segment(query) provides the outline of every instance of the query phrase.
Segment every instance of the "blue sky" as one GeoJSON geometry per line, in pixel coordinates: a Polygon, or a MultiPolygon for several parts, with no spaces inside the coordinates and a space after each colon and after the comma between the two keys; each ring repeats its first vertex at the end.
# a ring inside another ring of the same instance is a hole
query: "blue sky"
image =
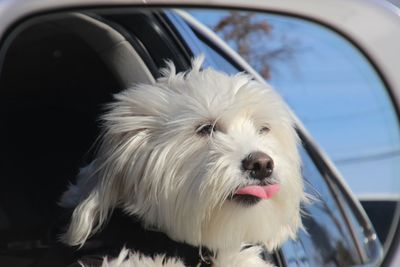
{"type": "MultiPolygon", "coordinates": [[[[291,40],[296,43],[299,49],[288,59],[272,62],[271,78],[270,82],[282,95],[303,122],[312,135],[333,160],[353,190],[359,197],[372,196],[378,196],[383,194],[400,195],[400,135],[398,123],[384,86],[375,71],[361,53],[346,40],[334,32],[317,24],[300,19],[268,14],[260,14],[258,19],[265,20],[273,27],[272,34],[259,37],[260,42],[256,49],[267,49],[271,47],[280,45],[281,40],[291,40]]],[[[192,11],[191,14],[208,26],[216,25],[221,16],[227,15],[225,11],[192,11]]]]}

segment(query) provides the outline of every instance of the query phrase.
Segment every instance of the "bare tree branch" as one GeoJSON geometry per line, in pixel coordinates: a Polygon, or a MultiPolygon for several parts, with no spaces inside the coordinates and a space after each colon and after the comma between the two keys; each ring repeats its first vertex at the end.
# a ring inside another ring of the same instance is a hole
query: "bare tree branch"
{"type": "Polygon", "coordinates": [[[212,27],[214,31],[220,34],[225,41],[226,41],[266,79],[270,79],[272,66],[275,61],[286,60],[290,59],[297,50],[299,45],[297,41],[286,38],[280,38],[279,46],[275,47],[268,45],[268,39],[267,37],[272,38],[273,32],[273,27],[266,19],[261,16],[257,16],[257,13],[251,12],[244,12],[232,11],[220,20],[216,25],[212,27]]]}

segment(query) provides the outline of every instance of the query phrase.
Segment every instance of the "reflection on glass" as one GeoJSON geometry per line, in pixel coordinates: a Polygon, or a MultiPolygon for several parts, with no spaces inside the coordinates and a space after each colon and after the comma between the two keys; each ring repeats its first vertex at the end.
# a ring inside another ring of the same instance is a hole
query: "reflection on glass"
{"type": "Polygon", "coordinates": [[[359,50],[337,33],[316,23],[288,16],[247,12],[241,12],[190,10],[191,14],[212,29],[240,54],[258,71],[272,84],[283,96],[317,141],[333,160],[353,191],[362,202],[377,230],[381,240],[385,240],[394,212],[395,203],[400,200],[400,130],[397,118],[384,84],[372,66],[359,50]],[[259,30],[242,32],[243,25],[259,30]],[[379,208],[379,213],[384,212],[384,216],[374,216],[379,208]]]}
{"type": "Polygon", "coordinates": [[[352,266],[360,264],[360,258],[358,253],[355,249],[355,245],[352,239],[347,225],[343,217],[337,204],[334,199],[330,190],[325,181],[306,152],[302,150],[303,169],[303,173],[306,183],[306,192],[311,195],[313,199],[312,204],[308,204],[303,207],[304,214],[303,221],[305,231],[300,231],[297,241],[289,241],[284,245],[282,249],[284,253],[286,262],[289,267],[316,266],[343,266],[352,266]]]}

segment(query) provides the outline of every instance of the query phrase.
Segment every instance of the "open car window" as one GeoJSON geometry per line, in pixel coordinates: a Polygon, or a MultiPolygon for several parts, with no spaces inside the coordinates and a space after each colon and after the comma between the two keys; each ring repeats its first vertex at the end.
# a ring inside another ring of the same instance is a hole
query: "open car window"
{"type": "MultiPolygon", "coordinates": [[[[57,233],[54,227],[61,212],[57,204],[59,198],[72,178],[76,176],[79,167],[90,160],[93,145],[99,133],[97,119],[103,108],[104,103],[111,101],[113,94],[136,82],[150,83],[159,75],[158,68],[164,66],[166,59],[172,59],[180,71],[186,69],[192,56],[197,53],[191,45],[196,46],[206,55],[207,65],[229,73],[244,71],[218,47],[198,32],[193,32],[194,38],[187,42],[179,25],[160,12],[131,12],[123,13],[92,10],[84,13],[68,13],[32,23],[17,33],[8,47],[2,47],[7,51],[1,63],[0,82],[1,115],[5,131],[1,131],[2,149],[0,164],[4,176],[0,194],[0,265],[11,266],[31,266],[40,261],[57,242],[57,233]],[[110,38],[100,43],[92,42],[91,33],[103,36],[104,32],[95,32],[99,28],[106,31],[110,38]],[[99,47],[106,42],[109,46],[99,47]],[[175,28],[168,28],[170,22],[175,28]]],[[[303,151],[304,170],[309,192],[316,197],[317,201],[305,209],[305,226],[312,235],[301,232],[299,240],[287,243],[282,250],[282,256],[275,260],[278,265],[285,263],[289,266],[300,266],[299,261],[314,266],[324,263],[334,266],[347,266],[364,263],[357,247],[357,236],[352,233],[340,204],[336,199],[324,176],[319,173],[307,153],[303,151]]]]}

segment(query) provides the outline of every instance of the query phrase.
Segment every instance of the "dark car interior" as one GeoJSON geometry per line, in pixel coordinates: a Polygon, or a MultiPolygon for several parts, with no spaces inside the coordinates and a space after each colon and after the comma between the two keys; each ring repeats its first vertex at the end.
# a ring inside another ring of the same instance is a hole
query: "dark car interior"
{"type": "Polygon", "coordinates": [[[81,166],[90,161],[94,149],[91,149],[100,130],[97,119],[103,108],[103,104],[112,100],[112,94],[136,82],[152,82],[154,78],[141,59],[125,38],[117,31],[105,23],[86,15],[74,13],[24,26],[10,43],[1,66],[0,84],[1,114],[2,128],[0,140],[1,152],[0,166],[3,178],[0,190],[0,261],[2,266],[35,266],[35,262],[57,237],[57,233],[51,232],[62,210],[57,204],[62,193],[73,179],[81,166]]]}

